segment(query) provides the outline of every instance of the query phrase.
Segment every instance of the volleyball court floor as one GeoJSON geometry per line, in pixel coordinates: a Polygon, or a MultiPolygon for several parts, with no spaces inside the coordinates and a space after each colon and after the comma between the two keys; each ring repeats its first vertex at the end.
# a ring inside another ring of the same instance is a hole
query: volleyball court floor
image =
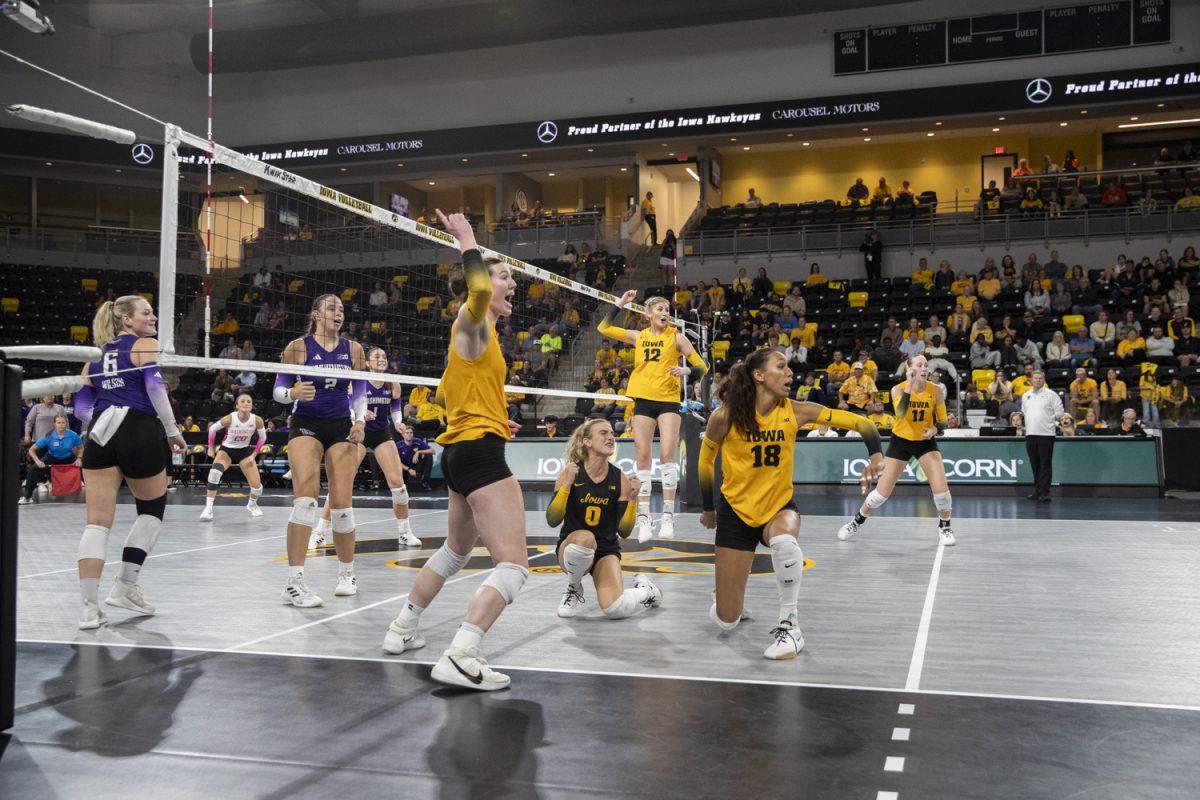
{"type": "MultiPolygon", "coordinates": [[[[513,676],[510,690],[484,695],[432,683],[428,670],[452,636],[489,563],[482,549],[422,616],[426,649],[389,657],[379,647],[424,558],[440,546],[446,531],[445,498],[414,499],[411,520],[425,548],[397,550],[390,511],[377,502],[359,510],[358,596],[333,597],[336,563],[331,551],[310,557],[305,573],[326,606],[306,611],[281,604],[287,498],[266,498],[262,519],[249,519],[242,498],[221,499],[213,524],[198,522],[199,495],[176,497],[141,582],[159,614],[146,618],[108,607],[109,624],[94,632],[78,632],[75,551],[84,508],[56,503],[21,508],[17,716],[0,765],[0,798],[253,797],[554,798],[565,797],[740,798],[1194,798],[1200,789],[1200,526],[1189,502],[1162,500],[1065,500],[1039,507],[1009,498],[956,498],[957,546],[939,551],[929,498],[897,497],[849,543],[834,537],[852,495],[799,496],[806,565],[799,604],[806,647],[793,662],[762,659],[778,606],[769,556],[761,550],[746,595],[755,618],[721,637],[707,618],[712,586],[712,536],[690,512],[678,516],[676,540],[626,545],[625,573],[648,572],[665,592],[664,606],[618,622],[602,617],[589,580],[586,612],[569,621],[554,613],[565,583],[552,554],[556,538],[539,510],[547,494],[527,492],[531,580],[483,641],[491,665],[513,676]]],[[[115,558],[134,506],[120,503],[109,553],[115,558]]]]}

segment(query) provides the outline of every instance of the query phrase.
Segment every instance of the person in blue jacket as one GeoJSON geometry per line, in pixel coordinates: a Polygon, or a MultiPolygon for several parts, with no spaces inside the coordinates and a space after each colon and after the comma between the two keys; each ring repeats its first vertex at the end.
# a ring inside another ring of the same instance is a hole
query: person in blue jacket
{"type": "Polygon", "coordinates": [[[38,484],[50,480],[50,469],[51,465],[72,464],[79,467],[83,444],[79,435],[68,427],[68,416],[61,413],[55,417],[53,431],[35,441],[28,451],[32,462],[27,475],[22,496],[19,501],[20,506],[31,503],[33,494],[38,484]]]}

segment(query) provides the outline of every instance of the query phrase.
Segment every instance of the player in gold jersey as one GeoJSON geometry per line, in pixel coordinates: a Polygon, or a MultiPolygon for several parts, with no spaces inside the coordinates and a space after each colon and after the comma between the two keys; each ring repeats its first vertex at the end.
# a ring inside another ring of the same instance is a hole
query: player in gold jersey
{"type": "Polygon", "coordinates": [[[638,293],[630,289],[621,296],[598,326],[600,334],[634,347],[634,365],[626,395],[634,400],[632,423],[634,433],[637,477],[640,483],[637,506],[636,526],[638,542],[646,542],[651,538],[650,499],[652,488],[652,446],[656,428],[659,435],[659,455],[663,495],[663,511],[659,523],[659,537],[668,539],[674,536],[674,505],[679,477],[677,457],[681,419],[680,407],[683,375],[696,381],[708,371],[705,363],[682,332],[671,325],[670,302],[664,297],[650,297],[645,304],[651,325],[639,331],[627,330],[614,325],[618,317],[638,293]],[[685,357],[689,366],[685,367],[679,363],[685,357]]]}
{"type": "Polygon", "coordinates": [[[448,428],[437,440],[443,445],[442,466],[449,491],[448,531],[445,543],[423,566],[401,611],[388,629],[382,648],[392,655],[425,646],[418,630],[419,617],[447,581],[466,564],[477,542],[482,539],[496,565],[474,594],[464,620],[448,648],[432,669],[434,680],[465,688],[487,691],[507,688],[510,678],[489,668],[479,651],[481,639],[507,605],[513,602],[528,578],[524,504],[520,485],[505,463],[505,444],[517,426],[509,422],[503,388],[507,370],[495,329],[496,320],[512,314],[512,297],[517,285],[508,267],[501,261],[483,262],[470,223],[461,213],[446,217],[439,209],[438,216],[446,230],[457,238],[463,255],[463,273],[450,273],[451,292],[464,300],[451,329],[447,366],[437,391],[446,401],[448,428]]]}
{"type": "Polygon", "coordinates": [[[805,645],[798,623],[797,603],[804,560],[798,541],[800,521],[793,499],[793,464],[797,429],[812,422],[859,432],[871,457],[862,477],[865,488],[882,467],[879,436],[874,424],[865,417],[808,402],[789,400],[792,374],[782,353],[766,349],[754,352],[745,363],[736,364],[718,393],[722,405],[712,413],[703,439],[699,466],[703,511],[700,524],[715,529],[716,598],[709,615],[723,631],[730,631],[751,615],[742,602],[756,547],[761,543],[770,548],[780,600],[779,622],[771,631],[771,643],[764,652],[765,659],[793,659],[805,645]],[[719,502],[714,499],[714,467],[718,450],[722,455],[722,478],[719,502]]]}
{"type": "Polygon", "coordinates": [[[947,418],[945,385],[929,381],[928,363],[924,355],[918,354],[908,358],[907,380],[891,388],[893,405],[897,413],[892,429],[892,438],[886,453],[884,470],[875,489],[870,491],[856,516],[840,528],[837,535],[840,540],[850,539],[867,520],[890,496],[902,472],[914,457],[927,477],[939,518],[939,536],[941,545],[950,546],[956,542],[951,525],[952,500],[941,455],[934,437],[945,430],[947,418]]]}

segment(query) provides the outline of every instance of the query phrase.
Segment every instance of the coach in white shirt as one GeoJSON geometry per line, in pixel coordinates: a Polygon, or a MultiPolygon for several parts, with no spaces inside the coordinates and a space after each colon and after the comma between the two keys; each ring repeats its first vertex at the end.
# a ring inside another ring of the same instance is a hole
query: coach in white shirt
{"type": "Polygon", "coordinates": [[[1065,411],[1059,395],[1045,386],[1045,374],[1036,369],[1031,375],[1031,389],[1021,397],[1021,410],[1026,426],[1026,448],[1034,479],[1034,492],[1027,497],[1037,502],[1049,502],[1052,476],[1052,462],[1057,422],[1065,411]]]}

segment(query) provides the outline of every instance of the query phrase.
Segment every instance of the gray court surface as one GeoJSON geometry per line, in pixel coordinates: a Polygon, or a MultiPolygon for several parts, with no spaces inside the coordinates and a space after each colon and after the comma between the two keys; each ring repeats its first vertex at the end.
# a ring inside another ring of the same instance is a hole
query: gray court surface
{"type": "MultiPolygon", "coordinates": [[[[806,561],[800,604],[806,648],[795,661],[771,662],[760,657],[778,608],[769,557],[761,547],[745,600],[756,618],[721,637],[707,618],[712,588],[712,536],[692,513],[678,515],[676,540],[627,545],[625,573],[648,572],[665,592],[664,606],[615,622],[599,613],[589,581],[586,613],[570,621],[554,615],[565,581],[554,560],[555,535],[538,512],[526,511],[531,574],[526,588],[483,641],[491,665],[513,675],[512,691],[467,699],[428,681],[428,667],[448,644],[490,562],[482,548],[421,618],[427,648],[394,658],[381,652],[382,637],[422,564],[446,535],[445,510],[414,507],[412,522],[425,547],[397,550],[391,514],[381,507],[359,510],[358,597],[333,597],[337,563],[331,551],[310,555],[306,573],[324,608],[302,610],[283,605],[285,507],[264,507],[265,517],[251,520],[240,503],[218,505],[214,523],[200,523],[198,506],[173,504],[141,582],[159,614],[146,618],[109,607],[109,624],[95,632],[78,632],[75,551],[84,513],[80,505],[50,504],[21,508],[17,722],[0,770],[0,796],[116,796],[142,782],[158,796],[314,796],[383,788],[402,797],[712,796],[743,795],[835,797],[1194,797],[1200,778],[1194,757],[1200,737],[1200,523],[958,518],[958,546],[939,550],[933,519],[882,514],[846,543],[834,537],[841,517],[805,516],[800,535],[806,561]],[[611,736],[623,737],[639,709],[653,718],[680,721],[647,742],[701,777],[728,734],[765,733],[768,753],[781,735],[812,763],[790,789],[771,783],[771,765],[725,790],[708,778],[691,789],[622,782],[611,736]],[[474,713],[503,736],[528,734],[537,740],[495,752],[459,729],[474,713]],[[359,743],[366,733],[429,758],[404,766],[359,743]],[[159,709],[149,741],[130,747],[125,726],[138,723],[142,703],[159,709]],[[345,738],[330,749],[260,751],[263,736],[306,743],[345,738]],[[1138,741],[1098,766],[1099,738],[1138,741]],[[831,725],[855,744],[807,741],[831,725]],[[582,750],[601,763],[568,771],[582,750]],[[691,719],[693,705],[707,706],[712,719],[691,719]],[[541,752],[533,772],[523,758],[541,752]],[[173,770],[194,783],[172,781],[173,770]]],[[[109,549],[115,561],[134,507],[121,504],[109,549]]],[[[117,568],[109,566],[101,590],[105,594],[117,568]]]]}

